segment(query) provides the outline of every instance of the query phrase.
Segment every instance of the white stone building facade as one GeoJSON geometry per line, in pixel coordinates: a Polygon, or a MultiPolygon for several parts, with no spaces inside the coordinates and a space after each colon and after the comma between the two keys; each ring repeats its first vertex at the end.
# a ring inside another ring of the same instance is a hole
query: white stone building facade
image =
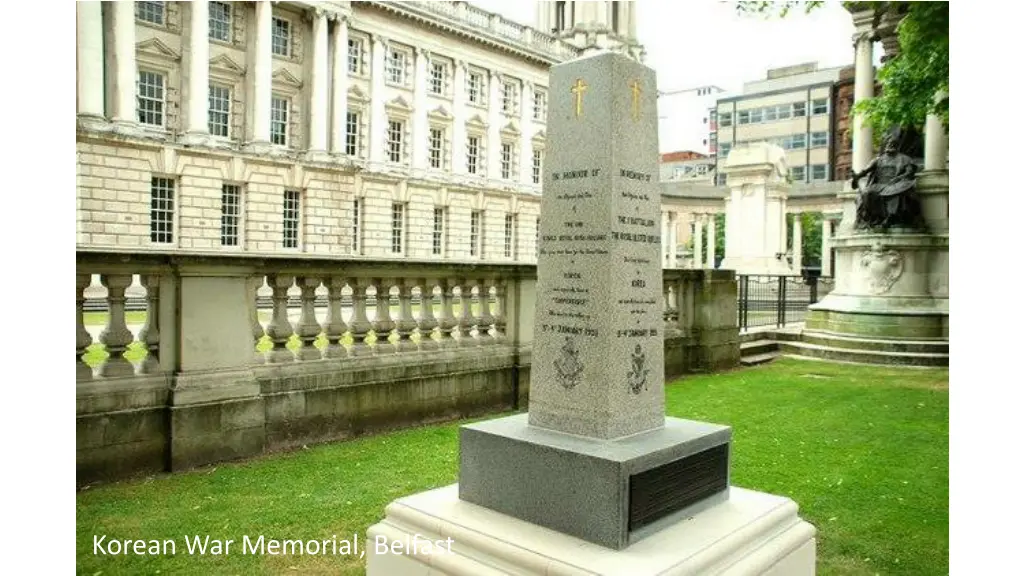
{"type": "MultiPolygon", "coordinates": [[[[594,43],[638,55],[633,7],[621,2],[557,2],[564,15],[550,35],[461,2],[220,2],[201,0],[194,2],[78,2],[77,247],[91,249],[261,255],[299,254],[428,260],[535,261],[548,99],[548,68],[594,43]]],[[[540,2],[537,21],[547,29],[554,15],[540,2]]]]}

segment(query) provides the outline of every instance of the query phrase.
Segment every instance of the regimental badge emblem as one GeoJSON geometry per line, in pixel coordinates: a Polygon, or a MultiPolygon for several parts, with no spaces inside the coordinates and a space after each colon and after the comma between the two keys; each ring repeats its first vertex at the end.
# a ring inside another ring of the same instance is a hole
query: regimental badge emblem
{"type": "Polygon", "coordinates": [[[627,379],[630,390],[633,394],[639,394],[642,389],[647,389],[647,377],[650,371],[646,366],[646,356],[640,344],[637,344],[632,355],[631,370],[627,375],[627,379]]]}
{"type": "Polygon", "coordinates": [[[554,365],[559,383],[567,390],[574,388],[579,384],[584,367],[579,358],[580,353],[575,343],[571,337],[566,337],[565,343],[561,349],[561,355],[554,361],[554,365]]]}

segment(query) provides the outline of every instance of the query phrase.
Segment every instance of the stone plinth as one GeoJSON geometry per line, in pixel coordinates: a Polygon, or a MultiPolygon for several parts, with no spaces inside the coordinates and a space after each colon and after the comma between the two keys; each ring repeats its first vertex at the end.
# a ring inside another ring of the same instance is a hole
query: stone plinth
{"type": "Polygon", "coordinates": [[[779,147],[761,142],[733,149],[720,170],[726,175],[730,192],[726,200],[726,240],[725,255],[720,268],[734,270],[739,274],[761,274],[786,275],[795,273],[781,255],[786,252],[785,217],[789,186],[787,179],[788,169],[785,163],[785,152],[779,147]]]}
{"type": "Polygon", "coordinates": [[[617,550],[693,512],[695,506],[703,508],[727,499],[730,427],[667,417],[664,427],[612,441],[600,440],[554,432],[528,425],[525,414],[461,427],[460,436],[461,453],[459,495],[461,499],[617,550]],[[675,488],[675,502],[655,502],[649,496],[655,492],[646,488],[653,482],[655,486],[675,488]],[[674,483],[663,482],[672,466],[690,482],[689,486],[677,477],[674,483]]]}
{"type": "Polygon", "coordinates": [[[805,576],[815,574],[816,548],[816,528],[797,517],[797,504],[786,498],[733,487],[729,500],[668,526],[655,534],[622,550],[612,550],[459,500],[457,484],[399,499],[388,506],[385,519],[367,530],[367,574],[488,576],[504,574],[535,575],[666,575],[757,574],[767,576],[805,576]],[[415,546],[417,553],[383,551],[393,546],[415,546]]]}

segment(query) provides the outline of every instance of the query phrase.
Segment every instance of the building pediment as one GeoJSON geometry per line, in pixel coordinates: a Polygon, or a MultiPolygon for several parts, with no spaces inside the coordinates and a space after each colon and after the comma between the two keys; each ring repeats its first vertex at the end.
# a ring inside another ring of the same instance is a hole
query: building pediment
{"type": "Polygon", "coordinates": [[[454,117],[442,106],[438,106],[438,107],[428,112],[429,118],[439,121],[451,121],[454,117]]]}
{"type": "Polygon", "coordinates": [[[211,71],[237,75],[243,75],[245,71],[245,67],[237,63],[225,54],[221,54],[210,59],[210,65],[211,71]]]}
{"type": "Polygon", "coordinates": [[[467,126],[472,127],[483,129],[487,129],[487,123],[478,113],[469,118],[466,123],[467,126]]]}
{"type": "Polygon", "coordinates": [[[546,135],[544,130],[540,130],[533,136],[532,141],[537,142],[544,142],[546,139],[546,135]]]}
{"type": "Polygon", "coordinates": [[[303,83],[285,68],[280,68],[272,73],[272,81],[278,84],[295,88],[301,88],[303,83]]]}
{"type": "Polygon", "coordinates": [[[401,96],[398,96],[385,104],[386,109],[393,112],[401,112],[409,115],[412,111],[411,105],[401,96]]]}
{"type": "Polygon", "coordinates": [[[137,43],[136,48],[139,53],[153,57],[169,60],[179,60],[182,56],[161,40],[157,38],[151,38],[137,43]]]}
{"type": "Polygon", "coordinates": [[[502,128],[501,131],[502,134],[508,136],[516,136],[520,135],[520,131],[514,122],[510,122],[502,128]]]}
{"type": "Polygon", "coordinates": [[[348,100],[352,102],[362,103],[364,104],[369,102],[370,98],[357,86],[351,86],[348,91],[348,100]]]}

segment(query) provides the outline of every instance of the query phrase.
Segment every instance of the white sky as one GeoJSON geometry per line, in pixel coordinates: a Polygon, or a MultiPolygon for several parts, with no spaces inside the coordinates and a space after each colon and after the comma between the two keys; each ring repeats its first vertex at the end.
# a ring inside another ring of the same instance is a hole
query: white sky
{"type": "MultiPolygon", "coordinates": [[[[806,16],[801,8],[792,11],[785,19],[736,14],[735,3],[710,0],[637,0],[638,36],[647,51],[647,64],[656,70],[660,91],[691,88],[701,85],[716,85],[735,95],[741,90],[743,82],[764,79],[767,69],[815,61],[823,67],[853,64],[852,36],[855,31],[849,13],[837,2],[830,2],[806,16]]],[[[474,0],[473,4],[531,26],[535,24],[536,2],[524,0],[474,0]]]]}

